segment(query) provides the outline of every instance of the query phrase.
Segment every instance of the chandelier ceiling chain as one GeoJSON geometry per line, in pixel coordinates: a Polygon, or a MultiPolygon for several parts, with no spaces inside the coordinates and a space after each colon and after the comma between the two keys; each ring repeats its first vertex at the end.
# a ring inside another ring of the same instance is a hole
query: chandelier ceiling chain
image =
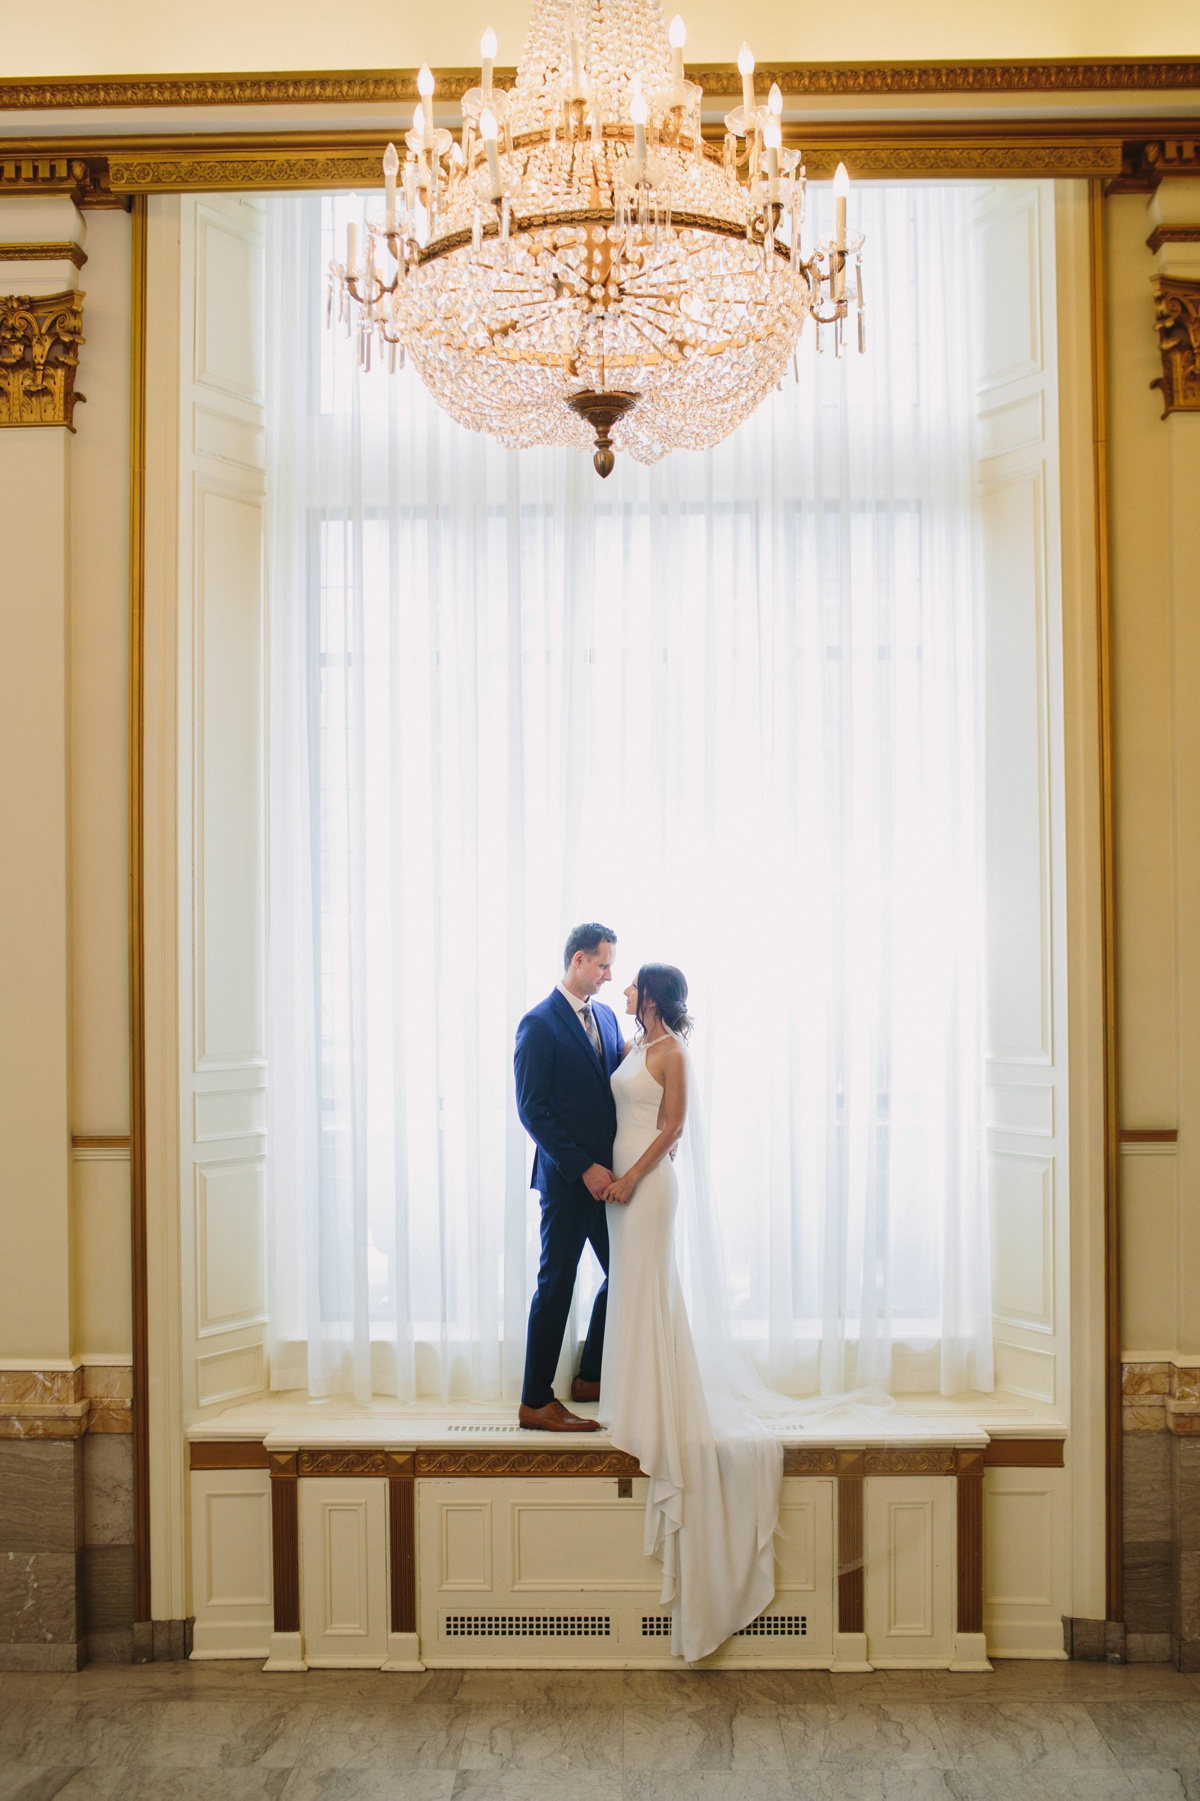
{"type": "Polygon", "coordinates": [[[648,464],[675,448],[707,448],[728,435],[782,379],[807,317],[830,330],[840,356],[853,303],[860,352],[864,344],[860,235],[847,229],[848,176],[842,164],[835,179],[835,229],[803,250],[807,178],[799,151],[782,145],[782,97],[776,84],[762,106],[754,89],[754,57],[745,44],[738,57],[743,102],[728,114],[720,151],[702,139],[702,90],[684,76],[684,22],[676,16],[668,32],[657,0],[534,0],[527,40],[511,91],[494,86],[495,33],[483,35],[481,84],[463,95],[460,136],[435,122],[433,75],[424,66],[403,165],[393,144],[384,155],[385,217],[365,222],[362,256],[355,224],[348,226],[345,262],[331,262],[329,292],[365,366],[382,350],[395,370],[409,354],[434,398],[459,422],[516,447],[553,443],[593,449],[596,470],[607,476],[619,449],[648,464]]]}

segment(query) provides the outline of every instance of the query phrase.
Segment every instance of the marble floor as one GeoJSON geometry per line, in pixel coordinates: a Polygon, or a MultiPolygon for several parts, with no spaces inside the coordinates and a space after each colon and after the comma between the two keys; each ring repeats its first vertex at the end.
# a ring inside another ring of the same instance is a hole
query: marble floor
{"type": "Polygon", "coordinates": [[[0,1801],[475,1801],[944,1801],[1143,1801],[1200,1800],[1200,1679],[1164,1667],[1002,1662],[991,1676],[920,1672],[871,1674],[438,1671],[416,1676],[330,1671],[267,1676],[255,1665],[225,1663],[92,1666],[76,1675],[0,1675],[0,1801]]]}

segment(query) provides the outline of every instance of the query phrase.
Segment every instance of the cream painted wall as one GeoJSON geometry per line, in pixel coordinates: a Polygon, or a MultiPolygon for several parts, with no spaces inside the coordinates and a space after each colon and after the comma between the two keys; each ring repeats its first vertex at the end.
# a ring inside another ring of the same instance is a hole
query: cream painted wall
{"type": "Polygon", "coordinates": [[[1157,265],[1146,241],[1164,204],[1174,221],[1200,224],[1200,182],[1164,184],[1158,197],[1114,196],[1108,204],[1109,326],[1121,1119],[1124,1129],[1179,1128],[1180,1144],[1125,1144],[1122,1157],[1123,1348],[1130,1360],[1200,1356],[1200,1245],[1196,1237],[1195,1177],[1188,1170],[1188,1124],[1200,1101],[1200,999],[1194,975],[1200,920],[1195,864],[1200,835],[1200,745],[1193,722],[1200,675],[1200,550],[1195,523],[1200,512],[1200,417],[1179,415],[1163,421],[1161,395],[1149,385],[1162,372],[1154,331],[1151,279],[1157,265]]]}
{"type": "Polygon", "coordinates": [[[67,844],[67,661],[69,542],[64,528],[70,498],[70,458],[65,430],[0,431],[0,568],[4,573],[4,603],[0,610],[0,946],[0,1137],[5,1153],[0,1199],[0,1359],[63,1360],[71,1352],[67,844]]]}
{"type": "MultiPolygon", "coordinates": [[[[81,274],[86,342],[80,385],[87,397],[72,444],[70,664],[71,1123],[75,1135],[124,1135],[129,1130],[127,737],[128,733],[129,283],[131,220],[123,211],[98,211],[88,215],[87,262],[81,274]]],[[[96,1362],[121,1361],[131,1356],[129,1156],[95,1156],[84,1150],[72,1165],[73,1355],[96,1362]]]]}
{"type": "MultiPolygon", "coordinates": [[[[335,14],[323,0],[209,0],[201,7],[174,0],[111,0],[106,6],[78,10],[68,35],[48,33],[35,9],[11,9],[5,27],[5,75],[410,67],[424,60],[442,67],[470,66],[477,58],[480,33],[490,22],[498,32],[501,62],[515,62],[528,17],[528,0],[481,0],[406,15],[384,0],[368,0],[335,14]]],[[[680,0],[689,31],[688,57],[703,62],[731,62],[744,35],[763,60],[851,60],[1176,55],[1200,52],[1200,14],[1195,9],[1134,8],[1122,0],[988,0],[926,0],[918,7],[898,7],[889,0],[861,0],[854,6],[803,9],[773,0],[752,0],[735,11],[721,0],[680,0]]]]}
{"type": "Polygon", "coordinates": [[[5,267],[23,286],[51,291],[71,280],[84,292],[84,344],[76,434],[60,428],[0,432],[0,566],[5,570],[5,605],[0,611],[0,802],[5,854],[0,866],[0,930],[6,950],[0,1006],[0,1103],[7,1154],[0,1220],[6,1254],[0,1266],[0,1360],[121,1360],[130,1356],[129,1161],[121,1148],[71,1153],[72,1134],[122,1136],[128,1132],[127,809],[129,217],[121,212],[95,213],[85,222],[68,200],[8,201],[0,209],[0,238],[29,242],[83,241],[88,259],[79,277],[67,262],[5,267]]]}

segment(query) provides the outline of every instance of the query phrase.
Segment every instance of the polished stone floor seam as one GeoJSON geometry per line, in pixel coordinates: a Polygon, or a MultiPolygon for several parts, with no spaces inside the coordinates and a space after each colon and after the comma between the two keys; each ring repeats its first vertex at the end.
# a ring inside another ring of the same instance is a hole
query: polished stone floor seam
{"type": "Polygon", "coordinates": [[[322,1671],[268,1677],[254,1664],[92,1666],[74,1676],[0,1675],[0,1801],[390,1801],[1200,1801],[1200,1680],[1159,1666],[1000,1663],[991,1677],[917,1671],[834,1678],[823,1672],[435,1671],[418,1676],[322,1671]]]}

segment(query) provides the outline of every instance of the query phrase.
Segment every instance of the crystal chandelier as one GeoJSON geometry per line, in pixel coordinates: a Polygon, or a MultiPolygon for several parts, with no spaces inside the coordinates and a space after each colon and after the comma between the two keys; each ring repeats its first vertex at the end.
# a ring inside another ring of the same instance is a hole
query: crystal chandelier
{"type": "Polygon", "coordinates": [[[806,179],[799,151],[782,147],[780,90],[773,85],[766,106],[755,95],[753,54],[741,47],[742,103],[726,116],[723,147],[706,144],[701,133],[702,90],[684,77],[682,19],[667,29],[657,0],[536,0],[513,89],[493,85],[494,33],[483,37],[481,84],[463,95],[461,137],[435,122],[433,75],[424,67],[404,163],[390,144],[384,159],[385,217],[365,224],[362,255],[355,225],[348,227],[345,263],[330,264],[330,293],[366,367],[382,353],[394,370],[409,354],[426,386],[454,419],[514,447],[548,444],[593,448],[596,471],[610,474],[615,449],[649,464],[674,448],[706,448],[725,438],[781,380],[809,314],[841,353],[852,302],[863,349],[861,236],[846,229],[848,178],[841,164],[835,182],[835,230],[802,250],[806,179]]]}

